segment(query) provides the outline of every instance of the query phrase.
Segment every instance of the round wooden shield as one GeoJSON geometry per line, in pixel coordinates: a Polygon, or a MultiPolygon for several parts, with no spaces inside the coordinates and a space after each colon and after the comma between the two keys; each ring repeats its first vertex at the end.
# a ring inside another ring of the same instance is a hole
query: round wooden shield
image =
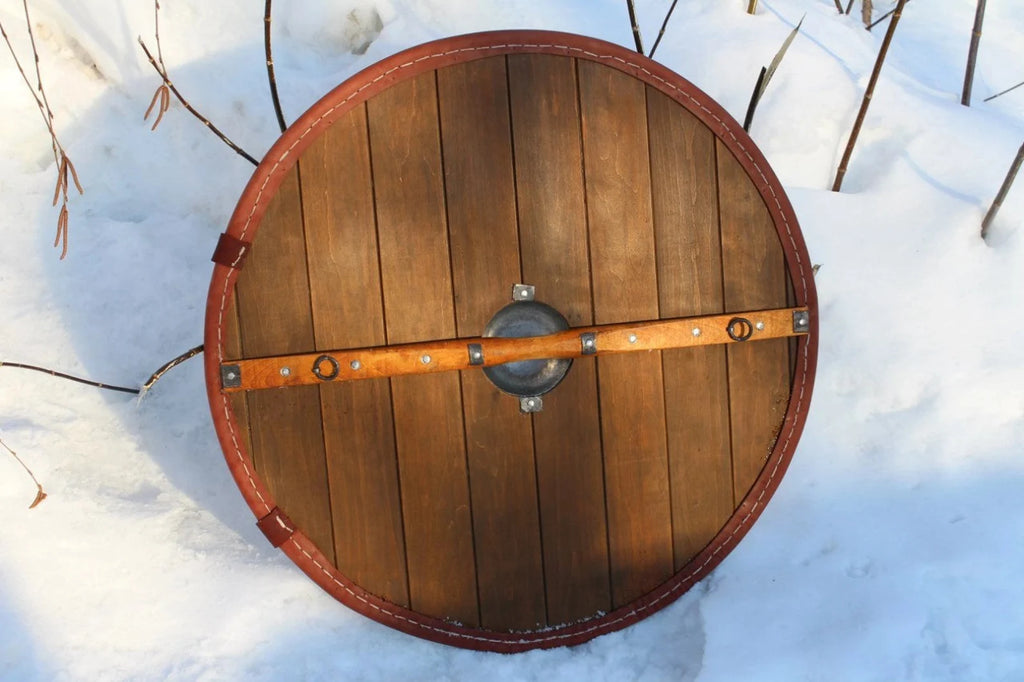
{"type": "Polygon", "coordinates": [[[402,631],[452,645],[507,652],[578,643],[636,622],[670,603],[718,564],[748,530],[780,482],[806,419],[816,359],[817,309],[810,263],[791,205],[761,153],[725,110],[683,78],[643,56],[599,40],[551,32],[521,31],[467,35],[419,46],[372,66],[333,90],[292,125],[258,165],[217,248],[206,319],[206,375],[213,418],[229,467],[267,537],[331,595],[365,615],[402,631]]]}

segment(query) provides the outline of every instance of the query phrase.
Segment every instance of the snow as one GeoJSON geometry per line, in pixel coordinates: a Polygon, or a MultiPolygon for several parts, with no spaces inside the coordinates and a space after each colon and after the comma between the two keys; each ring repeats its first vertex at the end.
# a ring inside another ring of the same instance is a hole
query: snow
{"type": "MultiPolygon", "coordinates": [[[[320,590],[263,539],[225,468],[211,424],[198,359],[173,371],[142,401],[8,368],[0,369],[0,437],[34,470],[50,497],[30,511],[34,488],[14,459],[0,451],[0,676],[10,680],[432,679],[441,680],[1022,680],[1024,670],[1024,515],[1019,504],[1024,486],[1024,177],[1011,191],[985,244],[978,236],[981,220],[1024,136],[1024,88],[985,104],[983,98],[1024,79],[1024,4],[989,5],[970,109],[958,104],[975,5],[969,0],[934,0],[907,4],[841,193],[828,192],[884,31],[865,32],[855,17],[837,16],[831,0],[761,0],[756,16],[745,14],[746,1],[693,0],[679,4],[656,58],[703,88],[741,120],[757,74],[803,14],[806,19],[758,109],[751,131],[790,194],[819,274],[821,349],[812,411],[790,471],[758,524],[710,577],[667,609],[636,625],[578,647],[507,656],[464,651],[411,638],[348,611],[320,590]]],[[[159,81],[141,54],[137,34],[153,49],[151,4],[124,0],[31,0],[36,37],[56,128],[87,190],[70,201],[70,255],[61,263],[51,243],[58,213],[50,204],[55,172],[44,125],[9,55],[0,56],[0,236],[0,300],[3,312],[0,360],[36,363],[118,384],[139,385],[160,363],[200,342],[212,248],[253,168],[218,142],[175,103],[155,133],[141,118],[159,81]]],[[[275,59],[285,115],[291,120],[336,83],[385,56],[425,40],[476,30],[523,27],[573,31],[632,46],[625,8],[620,1],[295,0],[275,6],[275,59]]],[[[172,0],[161,11],[162,50],[173,80],[197,107],[243,147],[260,156],[278,136],[263,67],[262,3],[172,0]]],[[[4,1],[0,17],[26,67],[32,65],[19,2],[4,1]]],[[[636,4],[647,46],[652,44],[669,0],[642,0],[636,4]]]]}

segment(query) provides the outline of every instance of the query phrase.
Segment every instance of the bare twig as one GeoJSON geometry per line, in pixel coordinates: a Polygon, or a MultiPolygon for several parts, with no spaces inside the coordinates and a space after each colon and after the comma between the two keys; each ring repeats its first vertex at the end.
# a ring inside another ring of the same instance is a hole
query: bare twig
{"type": "Polygon", "coordinates": [[[31,509],[39,505],[47,496],[39,482],[32,471],[16,453],[13,449],[12,449],[0,438],[0,445],[17,461],[30,477],[37,487],[37,493],[35,499],[28,508],[31,509]]]}
{"type": "Polygon", "coordinates": [[[162,376],[175,367],[203,352],[205,346],[201,344],[192,348],[163,365],[151,375],[149,379],[143,384],[139,392],[140,398],[145,395],[162,376]]]}
{"type": "Polygon", "coordinates": [[[158,63],[151,53],[143,40],[139,36],[138,41],[152,66],[161,77],[165,85],[175,96],[182,105],[195,117],[199,120],[216,136],[238,154],[254,165],[258,165],[258,161],[232,141],[225,135],[205,117],[196,110],[192,106],[181,94],[170,80],[166,72],[158,63]]]}
{"type": "Polygon", "coordinates": [[[157,89],[152,101],[144,116],[147,121],[159,98],[159,110],[151,130],[155,130],[169,106],[170,98],[168,91],[173,94],[190,113],[199,120],[216,136],[238,154],[254,165],[258,165],[258,161],[232,141],[205,117],[198,112],[181,94],[170,80],[166,66],[163,59],[159,28],[159,0],[154,0],[154,32],[157,48],[157,58],[153,56],[140,36],[138,40],[150,63],[160,76],[163,82],[157,89]]]}
{"type": "Polygon", "coordinates": [[[885,20],[894,14],[897,8],[895,8],[885,13],[876,20],[868,25],[867,26],[867,30],[871,31],[871,29],[885,20]]]}
{"type": "Polygon", "coordinates": [[[990,96],[984,99],[983,101],[987,102],[992,100],[1002,95],[1012,91],[1024,85],[1024,81],[1023,81],[1011,87],[1000,92],[990,96]]]}
{"type": "Polygon", "coordinates": [[[33,53],[36,78],[36,86],[33,85],[21,64],[6,31],[0,22],[0,33],[8,47],[17,68],[37,105],[51,139],[51,146],[58,174],[53,203],[56,207],[58,200],[62,201],[58,216],[56,236],[54,246],[64,243],[60,259],[66,258],[68,247],[68,180],[69,173],[79,194],[84,192],[73,165],[64,148],[58,140],[53,123],[54,117],[47,98],[41,77],[40,62],[28,9],[27,0],[23,0],[23,7],[28,35],[33,53]]]}
{"type": "MultiPolygon", "coordinates": [[[[673,0],[667,12],[662,24],[658,35],[654,43],[648,56],[653,58],[653,56],[665,33],[668,22],[677,4],[678,0],[673,0]]],[[[753,0],[753,1],[756,6],[756,0],[753,0]]]]}
{"type": "Polygon", "coordinates": [[[0,361],[0,367],[9,367],[39,372],[58,378],[64,379],[106,390],[122,392],[133,394],[139,394],[139,389],[114,385],[110,385],[95,381],[67,374],[46,368],[28,364],[12,362],[0,361]]]}
{"type": "Polygon", "coordinates": [[[841,2],[841,0],[834,0],[834,3],[838,12],[838,13],[842,14],[844,10],[843,9],[841,2]]]}
{"type": "Polygon", "coordinates": [[[264,36],[266,63],[270,90],[274,108],[280,129],[282,133],[286,130],[287,126],[283,113],[278,93],[274,68],[271,45],[271,28],[272,0],[266,0],[265,4],[264,27],[264,36]]]}
{"type": "Polygon", "coordinates": [[[762,88],[767,71],[767,67],[762,67],[751,95],[743,126],[745,131],[749,132],[752,119],[763,90],[762,88]]]}
{"type": "Polygon", "coordinates": [[[758,0],[748,0],[747,12],[752,15],[756,12],[758,0]]]}
{"type": "Polygon", "coordinates": [[[845,14],[848,15],[851,13],[855,0],[849,0],[845,10],[845,14]]]}
{"type": "Polygon", "coordinates": [[[635,43],[636,51],[643,56],[644,52],[640,31],[637,20],[633,0],[626,0],[627,8],[635,43]]]}
{"type": "Polygon", "coordinates": [[[971,93],[972,89],[978,49],[982,32],[982,26],[985,12],[986,0],[978,0],[976,7],[976,11],[969,51],[961,102],[965,106],[970,106],[971,93]]]}
{"type": "Polygon", "coordinates": [[[871,18],[872,20],[873,5],[872,0],[862,0],[862,20],[868,31],[878,22],[872,23],[871,18]]]}
{"type": "Polygon", "coordinates": [[[984,240],[987,236],[989,228],[1000,208],[1024,161],[1024,144],[1022,144],[1003,182],[997,195],[983,220],[981,231],[981,236],[984,240]]]}
{"type": "Polygon", "coordinates": [[[863,99],[833,185],[832,191],[839,191],[858,136],[865,117],[886,55],[890,45],[904,6],[908,0],[899,0],[884,38],[863,99]]]}

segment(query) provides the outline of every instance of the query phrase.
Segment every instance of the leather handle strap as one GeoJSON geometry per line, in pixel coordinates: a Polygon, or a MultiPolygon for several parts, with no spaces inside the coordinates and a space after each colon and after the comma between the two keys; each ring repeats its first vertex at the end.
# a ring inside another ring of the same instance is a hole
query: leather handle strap
{"type": "Polygon", "coordinates": [[[808,334],[809,315],[807,307],[799,307],[651,321],[612,324],[571,329],[546,336],[520,338],[476,337],[387,346],[336,350],[261,358],[224,361],[221,366],[222,387],[225,392],[294,386],[469,369],[535,359],[566,358],[736,343],[808,334]]]}

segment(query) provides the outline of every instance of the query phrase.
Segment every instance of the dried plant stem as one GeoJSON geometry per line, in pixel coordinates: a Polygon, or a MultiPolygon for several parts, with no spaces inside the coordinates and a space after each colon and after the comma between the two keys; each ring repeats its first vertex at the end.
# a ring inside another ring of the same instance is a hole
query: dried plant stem
{"type": "Polygon", "coordinates": [[[981,231],[981,236],[984,240],[987,236],[989,228],[1011,187],[1024,161],[1024,144],[1022,144],[1007,174],[1004,179],[999,191],[983,220],[981,231]]]}
{"type": "Polygon", "coordinates": [[[983,101],[987,102],[992,100],[998,97],[1014,90],[1024,85],[1024,81],[1019,83],[998,93],[992,95],[984,99],[983,101]]]}
{"type": "Polygon", "coordinates": [[[626,0],[628,14],[634,38],[636,51],[643,56],[644,50],[641,35],[636,16],[634,2],[633,0],[626,0]]]}
{"type": "MultiPolygon", "coordinates": [[[[652,58],[665,33],[668,22],[677,4],[678,0],[673,0],[667,12],[662,24],[658,35],[654,43],[648,56],[652,58]]],[[[756,0],[752,0],[754,5],[756,5],[756,0]]]]}
{"type": "Polygon", "coordinates": [[[34,87],[25,71],[1,22],[0,33],[8,47],[17,68],[37,105],[51,139],[51,146],[58,174],[53,203],[55,207],[58,201],[62,201],[58,216],[56,236],[54,246],[62,245],[61,260],[66,257],[68,250],[68,225],[69,213],[67,208],[68,198],[69,175],[79,193],[83,192],[77,173],[63,146],[58,140],[53,124],[54,117],[46,95],[41,76],[40,63],[28,8],[27,0],[23,0],[23,7],[27,30],[33,55],[36,78],[36,83],[34,87]]]}
{"type": "Polygon", "coordinates": [[[271,28],[272,0],[266,0],[265,4],[264,25],[264,33],[265,53],[269,85],[275,113],[282,133],[286,130],[287,126],[283,113],[278,92],[273,61],[271,43],[271,28]]]}
{"type": "Polygon", "coordinates": [[[192,348],[166,363],[154,372],[141,388],[141,391],[137,391],[140,395],[145,395],[162,376],[175,367],[196,356],[204,351],[204,344],[192,348]]]}
{"type": "Polygon", "coordinates": [[[834,0],[834,3],[838,12],[838,13],[842,14],[844,10],[843,9],[841,2],[841,0],[834,0]]]}
{"type": "Polygon", "coordinates": [[[199,120],[216,136],[238,154],[254,165],[258,165],[258,161],[232,141],[225,135],[205,117],[196,110],[192,106],[181,94],[170,80],[165,69],[156,61],[143,40],[139,36],[138,41],[150,63],[161,77],[165,86],[170,90],[184,107],[195,117],[199,120]]]}
{"type": "Polygon", "coordinates": [[[863,99],[833,185],[832,191],[839,191],[858,136],[869,106],[886,55],[890,45],[904,6],[908,0],[898,0],[891,22],[884,38],[863,99]]]}
{"type": "Polygon", "coordinates": [[[896,9],[894,8],[881,16],[876,20],[868,25],[867,28],[869,31],[875,26],[879,24],[889,17],[893,15],[896,9]]]}
{"type": "Polygon", "coordinates": [[[845,10],[845,14],[848,15],[851,13],[855,0],[849,0],[845,10]]]}
{"type": "Polygon", "coordinates": [[[38,480],[32,471],[17,454],[14,450],[9,447],[1,438],[0,445],[17,461],[30,477],[37,487],[37,493],[35,499],[29,507],[31,509],[35,507],[43,501],[47,496],[38,480]]]}
{"type": "Polygon", "coordinates": [[[872,0],[862,0],[862,20],[868,31],[875,25],[872,21],[873,5],[872,0]]]}
{"type": "Polygon", "coordinates": [[[986,4],[986,0],[978,0],[976,7],[976,11],[966,69],[961,102],[963,106],[970,106],[970,102],[977,57],[977,53],[982,32],[982,27],[986,4]]]}
{"type": "Polygon", "coordinates": [[[748,0],[748,5],[747,10],[748,14],[755,14],[757,7],[758,0],[748,0]]]}
{"type": "Polygon", "coordinates": [[[12,362],[0,361],[0,367],[8,367],[39,372],[55,377],[68,380],[102,389],[135,394],[139,394],[139,389],[127,387],[111,385],[67,374],[46,368],[28,364],[12,362]]]}

